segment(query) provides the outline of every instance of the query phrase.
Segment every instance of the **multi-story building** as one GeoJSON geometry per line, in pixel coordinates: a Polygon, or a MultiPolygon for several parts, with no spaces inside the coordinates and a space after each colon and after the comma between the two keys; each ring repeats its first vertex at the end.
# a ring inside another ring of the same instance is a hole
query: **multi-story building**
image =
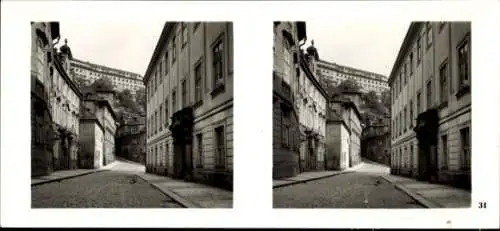
{"type": "Polygon", "coordinates": [[[79,162],[81,168],[99,168],[107,165],[111,163],[115,160],[115,137],[117,122],[116,114],[108,98],[98,93],[87,93],[82,104],[80,123],[80,131],[81,139],[80,143],[79,162]]]}
{"type": "Polygon", "coordinates": [[[360,139],[362,132],[361,122],[360,119],[361,117],[357,107],[350,97],[344,96],[339,96],[330,100],[328,105],[327,134],[327,145],[326,163],[325,165],[328,170],[340,170],[358,165],[361,161],[361,144],[360,139]]]}
{"type": "Polygon", "coordinates": [[[389,166],[390,164],[391,152],[390,117],[388,114],[386,117],[364,127],[361,138],[361,150],[362,156],[370,160],[389,166]]]}
{"type": "Polygon", "coordinates": [[[470,55],[471,49],[470,22],[412,22],[401,47],[389,79],[389,83],[391,87],[392,114],[391,135],[392,140],[391,163],[391,173],[415,177],[420,180],[447,183],[461,187],[470,188],[471,144],[470,134],[471,128],[471,68],[470,55]]]}
{"type": "Polygon", "coordinates": [[[273,76],[273,178],[279,178],[295,176],[299,173],[300,137],[300,131],[299,112],[295,97],[299,85],[300,69],[300,63],[299,59],[300,53],[300,47],[305,44],[306,36],[306,26],[305,22],[274,22],[274,42],[273,51],[274,55],[273,76]]]}
{"type": "Polygon", "coordinates": [[[121,120],[120,126],[117,128],[116,137],[116,147],[117,155],[132,161],[139,163],[145,164],[146,152],[146,128],[145,115],[141,115],[127,114],[121,120]]]}
{"type": "Polygon", "coordinates": [[[114,84],[115,90],[122,91],[126,89],[130,90],[131,94],[134,96],[137,90],[144,89],[144,84],[141,75],[134,73],[126,71],[104,66],[80,60],[73,58],[71,61],[71,76],[74,78],[78,78],[85,81],[88,84],[90,84],[97,80],[101,78],[107,78],[114,84]]]}
{"type": "Polygon", "coordinates": [[[52,119],[57,129],[57,139],[54,144],[52,165],[54,170],[71,169],[76,169],[78,165],[79,122],[80,114],[80,104],[83,97],[78,88],[69,76],[70,62],[72,56],[70,48],[66,44],[60,47],[60,52],[54,54],[52,65],[49,70],[52,76],[51,104],[52,114],[52,119]]]}
{"type": "Polygon", "coordinates": [[[296,85],[296,89],[293,90],[296,107],[298,111],[300,133],[299,154],[300,158],[299,165],[299,172],[325,169],[325,163],[324,159],[325,153],[326,125],[326,112],[328,95],[322,87],[310,68],[316,57],[314,50],[308,50],[308,54],[299,53],[300,63],[300,71],[296,85]]]}
{"type": "MultiPolygon", "coordinates": [[[[342,81],[347,80],[352,80],[356,81],[361,88],[362,93],[367,93],[373,91],[380,95],[383,91],[388,91],[389,89],[388,82],[387,84],[388,77],[383,75],[347,66],[319,59],[315,61],[313,73],[321,78],[321,82],[333,86],[338,86],[342,81]]],[[[312,49],[317,50],[314,47],[314,43],[312,40],[312,45],[308,49],[312,49]]]]}
{"type": "Polygon", "coordinates": [[[34,176],[46,175],[53,171],[52,159],[53,151],[53,144],[55,140],[55,130],[52,121],[53,117],[52,112],[50,98],[52,91],[52,80],[54,73],[54,69],[52,65],[54,53],[54,46],[60,40],[59,26],[59,22],[31,22],[31,119],[31,175],[34,176]]]}
{"type": "Polygon", "coordinates": [[[146,168],[148,172],[152,172],[169,175],[175,178],[185,178],[232,188],[233,170],[233,27],[231,22],[166,22],[145,74],[144,81],[147,91],[147,141],[146,168]]]}

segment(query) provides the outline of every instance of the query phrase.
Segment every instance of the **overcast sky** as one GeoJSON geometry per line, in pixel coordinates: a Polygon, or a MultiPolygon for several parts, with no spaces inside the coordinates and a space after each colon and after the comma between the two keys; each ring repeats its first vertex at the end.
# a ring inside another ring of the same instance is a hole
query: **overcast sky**
{"type": "Polygon", "coordinates": [[[360,69],[388,76],[389,75],[405,35],[411,22],[394,22],[390,24],[385,23],[367,22],[363,23],[350,21],[346,20],[345,22],[330,22],[306,21],[307,37],[307,41],[303,49],[307,48],[310,44],[311,40],[314,40],[314,44],[318,51],[320,59],[327,61],[349,66],[360,69]]]}
{"type": "Polygon", "coordinates": [[[146,23],[140,22],[128,22],[124,23],[108,22],[95,22],[89,21],[75,22],[61,21],[60,26],[61,40],[57,46],[63,45],[66,37],[68,40],[68,44],[72,51],[73,56],[80,60],[136,73],[143,76],[145,72],[159,37],[163,28],[164,22],[150,22],[146,23]]]}

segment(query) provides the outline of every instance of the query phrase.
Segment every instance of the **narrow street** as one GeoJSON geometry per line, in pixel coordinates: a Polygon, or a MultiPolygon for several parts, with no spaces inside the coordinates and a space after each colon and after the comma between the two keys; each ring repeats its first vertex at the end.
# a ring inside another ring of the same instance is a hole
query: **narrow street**
{"type": "Polygon", "coordinates": [[[144,166],[130,164],[121,162],[113,167],[110,171],[100,172],[68,179],[31,187],[32,203],[32,208],[182,208],[180,205],[140,178],[133,174],[144,166]]]}
{"type": "Polygon", "coordinates": [[[409,196],[396,188],[390,183],[380,177],[381,174],[388,174],[388,168],[381,165],[365,164],[362,168],[353,173],[342,174],[326,178],[274,189],[273,204],[273,208],[424,208],[409,196]]]}

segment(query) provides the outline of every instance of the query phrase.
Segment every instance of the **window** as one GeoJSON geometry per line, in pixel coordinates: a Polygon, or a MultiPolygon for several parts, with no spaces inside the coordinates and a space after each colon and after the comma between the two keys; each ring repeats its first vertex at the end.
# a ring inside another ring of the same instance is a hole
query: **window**
{"type": "Polygon", "coordinates": [[[154,131],[155,135],[157,133],[158,125],[159,124],[158,121],[158,113],[159,112],[155,111],[154,126],[154,131]]]}
{"type": "Polygon", "coordinates": [[[168,99],[165,99],[165,119],[164,123],[165,121],[164,126],[167,127],[168,127],[169,121],[169,114],[168,105],[169,107],[168,103],[168,99]]]}
{"type": "Polygon", "coordinates": [[[224,85],[224,80],[223,67],[224,63],[223,60],[224,48],[222,40],[220,40],[213,48],[212,52],[213,58],[213,88],[215,89],[219,87],[224,85]]]}
{"type": "Polygon", "coordinates": [[[156,92],[158,85],[157,70],[155,70],[154,75],[154,84],[153,82],[154,86],[154,91],[156,92]]]}
{"type": "Polygon", "coordinates": [[[182,93],[181,91],[182,97],[181,95],[182,99],[182,103],[181,107],[184,108],[187,104],[187,91],[186,80],[183,80],[182,83],[182,93]]]}
{"type": "Polygon", "coordinates": [[[284,79],[285,83],[290,84],[291,66],[290,62],[291,60],[290,46],[288,42],[284,37],[283,39],[283,59],[284,57],[283,66],[283,81],[284,79]]]}
{"type": "Polygon", "coordinates": [[[428,48],[432,45],[433,39],[432,29],[432,25],[429,21],[427,24],[427,48],[428,48]]]}
{"type": "MultiPolygon", "coordinates": [[[[158,70],[159,80],[160,85],[163,81],[163,77],[162,74],[163,74],[162,70],[163,60],[160,60],[159,67],[158,65],[159,71],[158,70]]],[[[131,82],[129,81],[128,81],[126,82],[131,82]]],[[[130,84],[129,85],[130,87],[130,84]]]]}
{"type": "Polygon", "coordinates": [[[458,66],[460,82],[458,83],[461,85],[469,85],[470,83],[469,77],[470,65],[470,51],[469,42],[467,38],[459,47],[458,50],[458,66]]]}
{"type": "Polygon", "coordinates": [[[162,123],[163,124],[164,124],[163,119],[163,107],[161,103],[160,108],[160,123],[158,124],[159,126],[159,131],[162,131],[163,129],[162,123]]]}
{"type": "Polygon", "coordinates": [[[176,96],[176,92],[175,89],[172,93],[172,113],[175,113],[177,109],[176,106],[176,100],[177,100],[176,96]]]}
{"type": "Polygon", "coordinates": [[[460,157],[461,162],[460,162],[462,171],[463,170],[469,170],[471,165],[470,148],[470,134],[469,127],[467,127],[460,130],[461,142],[461,159],[460,157]]]}
{"type": "Polygon", "coordinates": [[[404,68],[404,75],[403,77],[404,85],[406,85],[407,78],[408,74],[408,70],[407,66],[408,68],[408,63],[405,63],[404,68]]]}
{"type": "Polygon", "coordinates": [[[197,103],[202,101],[202,72],[201,65],[203,64],[199,63],[195,68],[195,102],[197,103]]]}
{"type": "Polygon", "coordinates": [[[163,147],[160,143],[159,152],[159,166],[163,166],[163,147]]]}
{"type": "Polygon", "coordinates": [[[404,119],[403,116],[402,112],[401,110],[399,117],[400,123],[399,127],[400,126],[399,133],[401,136],[404,127],[403,124],[404,119]]]}
{"type": "Polygon", "coordinates": [[[413,51],[410,55],[409,67],[410,75],[414,74],[413,73],[413,51]]]}
{"type": "Polygon", "coordinates": [[[187,25],[186,23],[182,23],[182,47],[184,48],[187,43],[188,37],[187,39],[188,35],[187,25]]]}
{"type": "Polygon", "coordinates": [[[165,144],[165,165],[168,166],[169,166],[168,159],[169,161],[169,145],[167,141],[165,144]]]}
{"type": "Polygon", "coordinates": [[[448,94],[447,90],[448,82],[447,84],[448,78],[448,74],[447,76],[448,71],[447,66],[447,62],[443,63],[439,71],[440,77],[440,93],[441,103],[447,103],[448,99],[448,94]]]}
{"type": "Polygon", "coordinates": [[[170,64],[168,58],[168,50],[165,54],[165,75],[167,75],[169,71],[170,64]]]}
{"type": "Polygon", "coordinates": [[[156,145],[154,151],[155,151],[154,156],[155,154],[154,166],[158,166],[158,161],[159,163],[158,158],[158,148],[156,145]]]}
{"type": "Polygon", "coordinates": [[[172,65],[175,62],[176,58],[176,53],[177,55],[176,48],[176,36],[174,36],[172,40],[172,65]]]}
{"type": "Polygon", "coordinates": [[[429,81],[427,84],[427,90],[426,88],[427,98],[427,109],[431,108],[432,106],[432,81],[429,81]]]}
{"type": "Polygon", "coordinates": [[[443,135],[442,137],[441,135],[442,151],[442,169],[447,169],[448,167],[448,147],[447,140],[448,142],[447,135],[443,135]]]}
{"type": "Polygon", "coordinates": [[[422,58],[421,43],[421,38],[419,37],[417,41],[417,65],[419,64],[422,58]]]}
{"type": "MultiPolygon", "coordinates": [[[[398,83],[399,86],[397,87],[399,87],[398,92],[399,93],[400,93],[402,89],[403,79],[403,75],[404,74],[400,73],[400,79],[398,83]]],[[[406,64],[405,66],[405,73],[406,71],[406,64]]]]}
{"type": "Polygon", "coordinates": [[[413,118],[414,120],[413,113],[413,102],[414,101],[410,100],[409,105],[409,113],[410,113],[409,118],[409,122],[410,130],[412,126],[413,128],[413,118]]]}
{"type": "Polygon", "coordinates": [[[282,137],[282,147],[290,148],[289,132],[290,134],[290,119],[288,113],[283,111],[281,116],[281,120],[282,126],[281,125],[282,137]]]}
{"type": "Polygon", "coordinates": [[[421,93],[419,93],[421,92],[417,93],[417,97],[416,101],[417,99],[416,105],[417,103],[416,107],[417,113],[418,115],[421,111],[421,93]]]}
{"type": "Polygon", "coordinates": [[[220,127],[215,128],[216,142],[216,166],[221,167],[225,167],[225,141],[224,126],[220,126],[220,127]]]}
{"type": "Polygon", "coordinates": [[[203,167],[203,149],[202,134],[200,133],[196,135],[197,141],[197,158],[197,166],[201,167],[202,165],[203,167]]]}
{"type": "Polygon", "coordinates": [[[403,116],[403,124],[404,132],[408,131],[407,130],[407,126],[406,124],[407,118],[407,107],[405,106],[403,113],[404,113],[403,116]]]}
{"type": "Polygon", "coordinates": [[[409,160],[409,167],[411,171],[413,168],[413,157],[414,159],[413,155],[414,157],[413,148],[413,144],[410,143],[409,147],[410,151],[409,160]]]}

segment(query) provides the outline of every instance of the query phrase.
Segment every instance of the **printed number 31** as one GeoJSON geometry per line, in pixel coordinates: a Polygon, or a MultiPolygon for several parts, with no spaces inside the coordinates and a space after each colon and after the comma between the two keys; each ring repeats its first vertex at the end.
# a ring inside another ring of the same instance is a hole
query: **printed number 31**
{"type": "Polygon", "coordinates": [[[483,209],[487,207],[487,203],[485,202],[479,202],[479,208],[483,209]]]}

